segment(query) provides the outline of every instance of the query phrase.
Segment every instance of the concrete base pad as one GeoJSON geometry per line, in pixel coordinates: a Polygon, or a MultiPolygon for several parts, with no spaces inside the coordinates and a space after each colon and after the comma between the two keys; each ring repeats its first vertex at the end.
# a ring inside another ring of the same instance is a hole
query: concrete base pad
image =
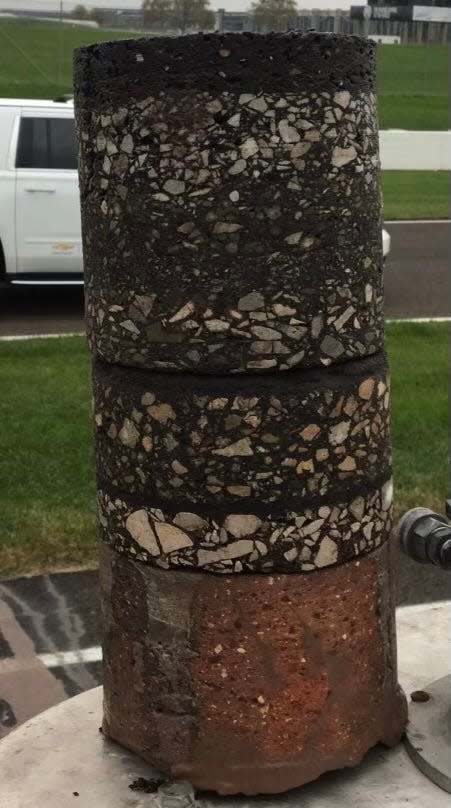
{"type": "Polygon", "coordinates": [[[409,722],[406,735],[406,747],[410,756],[421,771],[435,783],[451,794],[451,675],[449,674],[425,686],[424,690],[417,692],[417,697],[410,703],[409,722]]]}

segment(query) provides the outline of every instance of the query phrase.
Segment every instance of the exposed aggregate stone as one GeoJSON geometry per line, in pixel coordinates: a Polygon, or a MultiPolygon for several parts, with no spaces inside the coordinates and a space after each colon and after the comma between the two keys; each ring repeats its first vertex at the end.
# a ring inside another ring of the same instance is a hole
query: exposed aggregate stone
{"type": "Polygon", "coordinates": [[[195,511],[176,511],[176,506],[165,508],[153,508],[104,491],[98,491],[100,538],[119,553],[163,569],[191,567],[215,573],[270,572],[306,572],[342,563],[372,550],[381,545],[389,538],[392,525],[392,482],[390,478],[381,488],[338,504],[320,504],[295,511],[266,508],[265,512],[258,508],[256,513],[240,512],[238,503],[234,512],[212,506],[195,511]]]}
{"type": "Polygon", "coordinates": [[[398,742],[406,722],[405,700],[397,682],[393,595],[389,563],[392,499],[388,374],[383,347],[382,249],[374,43],[354,37],[310,33],[266,36],[222,34],[109,42],[78,50],[74,61],[89,344],[94,356],[94,398],[105,672],[103,733],[133,750],[168,776],[187,779],[193,787],[225,794],[277,793],[313,780],[326,771],[355,765],[373,744],[398,742]]]}
{"type": "Polygon", "coordinates": [[[188,375],[169,375],[122,368],[116,369],[98,361],[94,370],[95,441],[99,485],[113,494],[138,497],[153,506],[164,507],[176,503],[211,505],[239,503],[241,507],[258,500],[259,506],[283,503],[283,507],[296,510],[318,499],[329,504],[340,499],[345,489],[349,495],[371,491],[390,476],[391,462],[387,369],[384,354],[326,370],[292,372],[277,383],[271,376],[248,379],[242,377],[198,378],[188,375]]]}
{"type": "Polygon", "coordinates": [[[158,39],[145,40],[118,50],[112,44],[111,55],[124,61],[124,73],[112,65],[109,94],[105,93],[102,59],[111,52],[96,47],[81,50],[75,62],[88,332],[92,352],[110,362],[167,370],[194,370],[200,373],[231,372],[255,373],[330,364],[379,352],[383,340],[381,223],[377,115],[374,82],[362,65],[373,58],[373,47],[353,38],[299,35],[289,38],[260,37],[257,46],[252,38],[230,35],[230,61],[216,55],[222,39],[186,38],[185,46],[158,39]],[[226,62],[241,65],[232,85],[221,77],[226,62]],[[134,49],[144,57],[142,62],[129,61],[134,49]],[[353,80],[346,69],[353,58],[356,70],[353,80]],[[190,72],[190,56],[197,56],[197,69],[190,72]],[[211,66],[218,57],[221,66],[216,77],[211,66]],[[186,49],[187,73],[183,72],[182,47],[186,49]],[[271,58],[271,71],[265,75],[264,63],[271,58]],[[260,75],[259,91],[255,87],[255,72],[260,75]]]}

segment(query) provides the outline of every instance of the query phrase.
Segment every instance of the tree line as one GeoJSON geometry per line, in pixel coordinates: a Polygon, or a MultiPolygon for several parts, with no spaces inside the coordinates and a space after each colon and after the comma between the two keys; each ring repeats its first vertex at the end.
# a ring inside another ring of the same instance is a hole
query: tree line
{"type": "MultiPolygon", "coordinates": [[[[143,26],[148,30],[185,32],[193,30],[213,30],[215,26],[215,14],[210,7],[209,0],[143,0],[142,4],[143,18],[143,26]]],[[[249,13],[253,21],[253,27],[254,31],[286,30],[293,24],[298,13],[298,9],[295,0],[254,0],[250,8],[249,13]]],[[[84,20],[93,20],[102,24],[103,20],[102,10],[98,9],[88,10],[84,5],[80,4],[73,9],[71,16],[75,19],[84,20]]]]}

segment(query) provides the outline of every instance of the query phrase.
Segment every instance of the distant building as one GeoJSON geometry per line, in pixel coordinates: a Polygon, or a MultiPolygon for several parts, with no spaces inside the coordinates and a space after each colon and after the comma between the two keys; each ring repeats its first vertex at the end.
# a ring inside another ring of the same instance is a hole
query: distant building
{"type": "MultiPolygon", "coordinates": [[[[399,6],[392,6],[385,0],[372,0],[368,6],[352,6],[350,11],[339,9],[302,9],[296,19],[289,25],[273,26],[278,30],[295,29],[301,31],[312,29],[317,31],[368,36],[381,43],[412,42],[451,42],[451,0],[420,0],[426,5],[418,6],[413,5],[414,0],[398,0],[399,6]]],[[[218,31],[254,31],[255,27],[252,14],[248,12],[229,12],[219,8],[216,15],[218,31]]]]}
{"type": "Polygon", "coordinates": [[[144,29],[144,22],[142,9],[102,8],[95,8],[96,19],[103,28],[112,29],[132,30],[141,31],[144,29]]]}
{"type": "Polygon", "coordinates": [[[368,39],[373,41],[379,44],[401,44],[401,40],[400,36],[396,36],[381,34],[368,34],[368,39]]]}
{"type": "Polygon", "coordinates": [[[25,9],[9,8],[0,8],[0,13],[6,14],[17,17],[25,17],[39,20],[39,19],[44,17],[49,20],[69,19],[71,15],[67,12],[53,11],[42,10],[40,11],[25,9]]]}
{"type": "MultiPolygon", "coordinates": [[[[415,0],[396,0],[396,5],[392,5],[389,0],[368,0],[368,6],[351,6],[350,12],[340,9],[302,9],[297,17],[288,25],[274,26],[278,30],[295,29],[301,31],[312,29],[322,32],[330,31],[336,33],[369,36],[376,41],[383,43],[410,42],[447,43],[451,42],[451,0],[419,0],[422,5],[415,5],[415,0]]],[[[138,31],[146,31],[142,9],[125,9],[117,7],[96,9],[96,19],[102,28],[138,31]]],[[[230,12],[219,8],[216,14],[216,30],[227,32],[254,31],[255,27],[252,15],[249,11],[239,12],[230,12]]],[[[38,19],[44,15],[48,19],[70,19],[70,13],[64,10],[61,16],[59,11],[32,11],[25,9],[1,8],[0,13],[38,19]]],[[[92,0],[88,6],[92,8],[92,0]]]]}
{"type": "Polygon", "coordinates": [[[247,12],[227,12],[223,9],[218,9],[216,12],[216,29],[220,31],[234,32],[251,31],[252,29],[252,16],[247,12]]]}
{"type": "MultiPolygon", "coordinates": [[[[274,25],[275,30],[294,30],[303,31],[314,28],[319,31],[333,31],[343,33],[351,32],[352,24],[349,19],[349,12],[335,9],[331,10],[317,9],[303,10],[289,22],[274,25]]],[[[217,27],[219,31],[252,31],[256,30],[253,17],[251,12],[229,12],[220,8],[216,13],[217,27]]]]}
{"type": "Polygon", "coordinates": [[[363,21],[369,33],[400,36],[402,41],[419,42],[451,42],[451,0],[419,0],[420,4],[416,4],[415,0],[397,0],[395,5],[388,0],[368,0],[368,6],[351,6],[351,19],[357,21],[363,21]]]}
{"type": "MultiPolygon", "coordinates": [[[[95,8],[95,0],[94,1],[94,7],[91,2],[86,4],[87,8],[91,11],[95,11],[95,17],[99,24],[105,28],[129,30],[143,30],[143,14],[142,9],[102,8],[95,8]]],[[[53,20],[57,21],[61,19],[66,20],[71,20],[71,12],[65,11],[39,11],[24,9],[20,9],[0,8],[0,13],[9,14],[19,17],[24,17],[38,20],[41,19],[53,20]]],[[[85,3],[81,0],[81,4],[85,6],[85,3]]]]}

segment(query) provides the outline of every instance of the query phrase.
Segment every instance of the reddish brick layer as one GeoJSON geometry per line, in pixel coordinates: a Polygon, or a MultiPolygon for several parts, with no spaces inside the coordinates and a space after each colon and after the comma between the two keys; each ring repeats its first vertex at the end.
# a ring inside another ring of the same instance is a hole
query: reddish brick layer
{"type": "Polygon", "coordinates": [[[393,615],[387,546],[362,559],[323,571],[296,575],[215,577],[206,574],[162,571],[125,559],[102,547],[102,583],[105,626],[105,732],[171,776],[187,778],[196,788],[217,790],[220,794],[280,792],[313,780],[326,771],[355,765],[376,742],[395,744],[402,734],[406,721],[405,699],[397,683],[393,615]]]}

